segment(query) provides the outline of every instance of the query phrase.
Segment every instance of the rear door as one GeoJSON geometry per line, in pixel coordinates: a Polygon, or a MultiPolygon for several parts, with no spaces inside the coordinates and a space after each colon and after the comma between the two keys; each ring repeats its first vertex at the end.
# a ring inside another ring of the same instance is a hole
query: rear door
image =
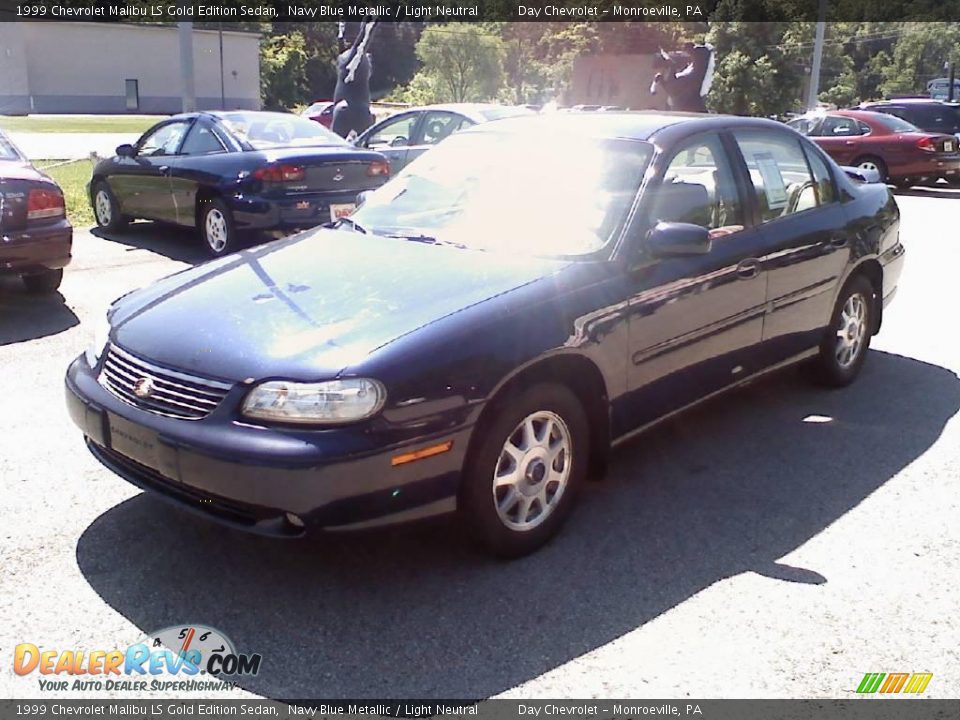
{"type": "Polygon", "coordinates": [[[816,148],[802,138],[776,129],[742,129],[731,133],[754,188],[754,209],[763,239],[762,263],[767,276],[767,313],[763,325],[764,357],[768,364],[784,360],[818,344],[831,315],[834,293],[850,258],[851,242],[835,182],[828,164],[816,148]]]}
{"type": "Polygon", "coordinates": [[[831,115],[824,118],[814,131],[817,143],[837,162],[842,165],[849,165],[857,158],[861,151],[861,137],[862,133],[860,125],[855,118],[831,115]]]}

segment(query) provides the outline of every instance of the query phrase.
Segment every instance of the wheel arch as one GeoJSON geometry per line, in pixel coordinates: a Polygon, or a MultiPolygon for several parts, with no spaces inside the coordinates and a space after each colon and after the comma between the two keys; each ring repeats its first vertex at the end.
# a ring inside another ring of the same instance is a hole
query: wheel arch
{"type": "Polygon", "coordinates": [[[215,198],[223,199],[223,194],[220,189],[209,185],[203,185],[197,188],[194,204],[194,227],[200,227],[200,215],[202,211],[204,203],[215,198]]]}
{"type": "Polygon", "coordinates": [[[522,366],[501,381],[490,395],[475,425],[466,462],[470,462],[472,454],[480,444],[486,430],[509,398],[520,390],[537,384],[554,382],[569,388],[579,400],[587,416],[590,435],[590,472],[592,477],[601,477],[605,472],[610,450],[610,416],[607,384],[599,367],[587,357],[574,353],[562,353],[536,359],[522,366]]]}
{"type": "Polygon", "coordinates": [[[837,295],[838,299],[855,277],[862,276],[867,278],[874,290],[875,300],[873,309],[875,313],[875,323],[871,334],[877,334],[881,328],[883,312],[883,270],[882,266],[876,257],[867,257],[858,262],[849,272],[837,295]]]}

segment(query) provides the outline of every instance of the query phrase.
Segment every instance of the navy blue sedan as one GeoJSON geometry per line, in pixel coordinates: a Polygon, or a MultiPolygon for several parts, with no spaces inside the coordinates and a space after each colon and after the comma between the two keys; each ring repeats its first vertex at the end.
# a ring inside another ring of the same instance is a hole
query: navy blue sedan
{"type": "Polygon", "coordinates": [[[119,145],[115,157],[103,160],[95,166],[89,187],[90,199],[98,226],[114,232],[122,230],[132,219],[150,219],[196,228],[208,252],[215,257],[234,251],[242,231],[282,231],[317,226],[353,212],[358,193],[381,186],[390,176],[389,162],[381,153],[356,148],[317,123],[295,115],[267,112],[200,112],[173,116],[148,129],[135,145],[119,145]]]}
{"type": "Polygon", "coordinates": [[[806,138],[774,121],[700,115],[605,113],[516,118],[478,126],[453,136],[374,192],[355,213],[336,224],[208,263],[129,294],[110,307],[94,345],[71,365],[66,377],[68,408],[94,456],[122,477],[184,507],[240,528],[280,536],[297,536],[313,528],[363,528],[450,512],[490,551],[506,557],[530,553],[558,531],[589,474],[601,474],[611,448],[667,416],[775,368],[803,361],[821,383],[842,387],[857,377],[904,265],[897,204],[885,185],[857,183],[806,138]]]}

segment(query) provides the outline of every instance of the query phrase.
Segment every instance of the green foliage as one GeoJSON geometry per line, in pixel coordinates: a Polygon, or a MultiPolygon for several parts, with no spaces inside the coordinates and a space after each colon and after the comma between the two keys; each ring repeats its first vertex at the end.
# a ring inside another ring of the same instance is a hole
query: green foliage
{"type": "Polygon", "coordinates": [[[432,97],[432,102],[462,102],[491,100],[495,98],[503,82],[503,44],[499,35],[476,22],[428,26],[421,35],[416,47],[416,54],[421,64],[421,68],[411,83],[413,91],[426,97],[432,97]]]}
{"type": "Polygon", "coordinates": [[[283,33],[264,38],[261,43],[260,61],[261,71],[261,96],[265,109],[286,109],[303,101],[307,94],[308,87],[307,74],[308,57],[303,33],[298,30],[288,33],[283,33]]]}
{"type": "Polygon", "coordinates": [[[926,94],[926,83],[931,79],[945,75],[944,63],[948,61],[960,62],[960,26],[956,23],[903,23],[901,36],[895,46],[889,63],[880,69],[883,79],[880,88],[885,95],[904,94],[926,94]]]}

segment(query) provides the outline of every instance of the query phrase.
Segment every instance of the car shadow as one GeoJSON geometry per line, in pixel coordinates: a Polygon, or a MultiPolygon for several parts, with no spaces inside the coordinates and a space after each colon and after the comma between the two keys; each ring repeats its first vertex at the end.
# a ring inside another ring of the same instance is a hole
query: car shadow
{"type": "Polygon", "coordinates": [[[954,372],[894,354],[873,351],[858,383],[841,391],[812,390],[791,371],[759,382],[663,424],[616,453],[607,480],[589,485],[565,531],[539,553],[507,564],[491,560],[473,550],[454,530],[454,521],[350,535],[328,535],[301,541],[275,541],[232,531],[179,511],[148,495],[139,495],[105,512],[84,531],[77,544],[78,567],[103,600],[145,632],[180,623],[202,623],[222,630],[242,652],[262,653],[262,672],[239,683],[248,691],[278,699],[328,697],[488,697],[523,683],[639,627],[721,579],[751,571],[784,581],[827,587],[831,579],[812,569],[777,562],[848,512],[930,447],[960,406],[960,382],[954,372]]]}
{"type": "Polygon", "coordinates": [[[894,188],[894,194],[898,196],[916,196],[960,200],[960,187],[954,187],[944,184],[939,184],[934,186],[926,186],[922,185],[912,186],[908,188],[894,188]]]}
{"type": "MultiPolygon", "coordinates": [[[[131,224],[121,231],[115,232],[96,227],[91,230],[92,234],[108,241],[127,246],[129,250],[144,249],[167,257],[173,260],[196,265],[211,259],[194,229],[165,223],[148,221],[138,221],[131,224]]],[[[241,235],[238,249],[251,247],[269,241],[269,237],[262,234],[241,235]]]]}
{"type": "Polygon", "coordinates": [[[58,292],[36,295],[27,293],[20,279],[14,276],[0,276],[0,346],[36,339],[60,333],[79,324],[78,316],[66,305],[63,295],[58,292]]]}

